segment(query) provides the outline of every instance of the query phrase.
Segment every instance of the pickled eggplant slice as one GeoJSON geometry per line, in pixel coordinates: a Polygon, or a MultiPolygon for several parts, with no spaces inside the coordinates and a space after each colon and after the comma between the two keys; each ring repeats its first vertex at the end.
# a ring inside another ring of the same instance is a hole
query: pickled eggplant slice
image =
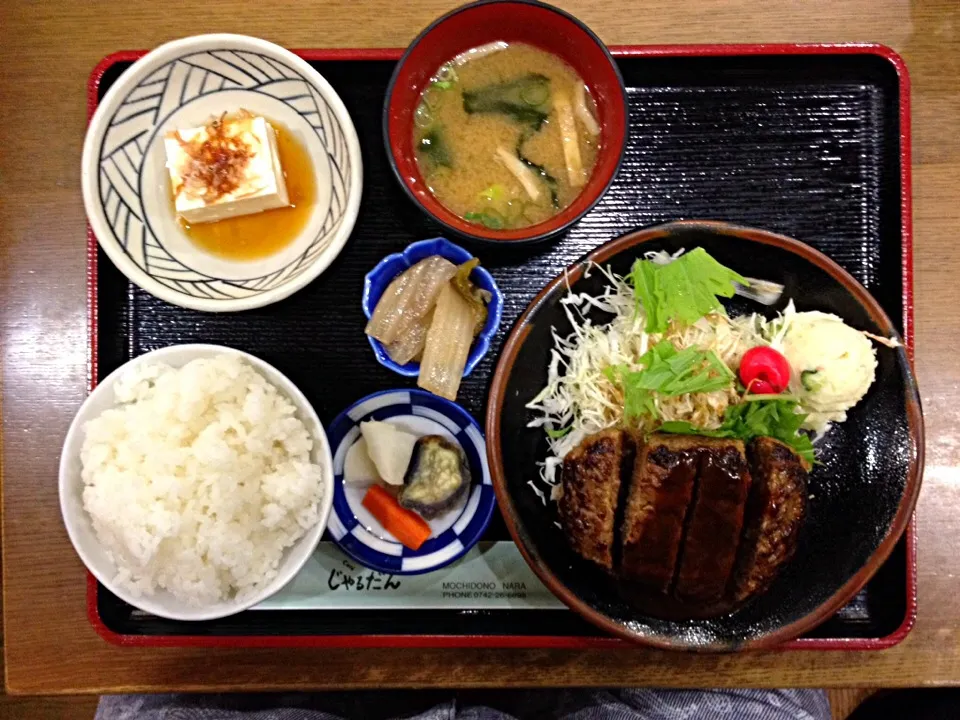
{"type": "Polygon", "coordinates": [[[432,519],[454,508],[468,492],[471,482],[471,476],[465,453],[458,445],[439,435],[428,435],[419,438],[414,448],[413,455],[404,480],[404,486],[399,497],[400,506],[419,513],[425,519],[432,519]]]}

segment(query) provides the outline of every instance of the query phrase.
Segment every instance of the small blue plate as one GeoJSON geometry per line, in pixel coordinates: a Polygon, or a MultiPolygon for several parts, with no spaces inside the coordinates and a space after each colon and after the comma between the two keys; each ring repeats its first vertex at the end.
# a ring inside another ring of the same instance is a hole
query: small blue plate
{"type": "MultiPolygon", "coordinates": [[[[403,252],[389,255],[365,276],[362,303],[364,313],[369,321],[384,291],[397,276],[418,262],[433,255],[439,255],[459,265],[474,257],[470,252],[440,236],[431,240],[418,241],[408,246],[403,252]]],[[[463,375],[469,375],[489,349],[490,343],[500,325],[503,303],[503,297],[490,273],[481,266],[473,270],[470,277],[477,286],[491,293],[492,298],[488,305],[488,316],[484,327],[471,346],[463,375]]],[[[421,365],[415,361],[400,365],[392,360],[386,352],[381,342],[367,335],[378,362],[397,373],[407,377],[417,377],[421,365]]]]}
{"type": "Polygon", "coordinates": [[[362,565],[381,572],[397,575],[409,575],[430,572],[454,562],[472,548],[488,526],[496,504],[486,454],[485,441],[479,425],[470,414],[454,403],[422,390],[389,390],[370,395],[355,403],[337,416],[326,430],[333,454],[334,490],[333,506],[327,528],[333,538],[342,550],[362,565]],[[419,550],[413,551],[399,543],[361,504],[369,485],[364,484],[348,485],[343,482],[344,463],[347,451],[360,436],[360,423],[367,420],[388,421],[418,436],[433,434],[441,435],[458,444],[467,456],[472,479],[472,488],[464,501],[448,512],[428,522],[434,532],[419,550]]]}

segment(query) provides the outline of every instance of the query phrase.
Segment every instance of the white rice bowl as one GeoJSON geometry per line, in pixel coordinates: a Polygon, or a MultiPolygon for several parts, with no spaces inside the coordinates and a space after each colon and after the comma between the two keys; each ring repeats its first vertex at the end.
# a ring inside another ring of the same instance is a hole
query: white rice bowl
{"type": "Polygon", "coordinates": [[[325,436],[308,401],[277,370],[249,355],[211,346],[182,346],[157,352],[178,354],[179,362],[144,355],[113,374],[89,397],[70,430],[61,460],[61,501],[68,530],[81,557],[98,578],[124,600],[155,614],[182,619],[206,619],[236,612],[269,596],[292,578],[320,540],[332,500],[331,462],[325,436]]]}

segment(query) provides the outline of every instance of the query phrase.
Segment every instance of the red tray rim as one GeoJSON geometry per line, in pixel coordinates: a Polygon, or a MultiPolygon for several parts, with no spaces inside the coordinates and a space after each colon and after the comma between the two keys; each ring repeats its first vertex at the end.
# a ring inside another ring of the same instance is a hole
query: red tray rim
{"type": "MultiPolygon", "coordinates": [[[[501,648],[608,649],[632,647],[628,641],[610,637],[496,635],[349,635],[303,636],[175,636],[119,634],[108,628],[99,615],[97,600],[98,583],[92,574],[87,573],[87,617],[98,635],[111,644],[129,647],[245,647],[390,648],[501,648]]],[[[872,43],[808,44],[777,44],[736,44],[609,46],[613,56],[627,58],[780,55],[868,54],[880,57],[893,65],[899,79],[899,114],[903,309],[904,339],[911,364],[914,350],[913,251],[912,223],[910,78],[904,59],[889,46],[872,43]]],[[[888,649],[902,642],[913,628],[917,614],[917,575],[915,523],[913,517],[905,530],[907,570],[906,584],[907,604],[904,620],[894,633],[878,638],[801,638],[783,644],[779,649],[794,650],[834,650],[855,651],[888,649]]],[[[87,225],[88,387],[90,391],[96,386],[98,352],[97,343],[97,241],[92,229],[87,225]]],[[[294,49],[296,54],[309,61],[398,60],[404,51],[399,48],[331,48],[327,49],[294,49]]],[[[87,87],[88,123],[96,109],[100,82],[107,69],[118,62],[133,62],[147,53],[144,49],[114,52],[102,59],[90,74],[87,87]]]]}

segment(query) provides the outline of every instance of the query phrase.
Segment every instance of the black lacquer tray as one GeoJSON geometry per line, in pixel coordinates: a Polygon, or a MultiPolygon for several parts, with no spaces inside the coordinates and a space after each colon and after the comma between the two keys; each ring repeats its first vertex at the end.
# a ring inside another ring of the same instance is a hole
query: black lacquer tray
{"type": "MultiPolygon", "coordinates": [[[[489,354],[461,387],[458,402],[482,422],[490,377],[502,342],[516,318],[545,283],[587,251],[634,228],[677,219],[720,219],[792,236],[826,253],[865,285],[912,344],[912,280],[909,191],[909,81],[901,59],[886,48],[870,45],[818,46],[759,45],[613,48],[628,89],[631,135],[621,171],[606,197],[570,232],[552,243],[528,248],[477,249],[478,257],[493,273],[505,297],[503,324],[489,354]]],[[[399,50],[311,50],[299,51],[337,90],[356,124],[363,155],[365,185],[357,226],[344,251],[321,277],[286,301],[242,314],[206,314],[169,305],[132,286],[99,250],[90,233],[91,385],[134,356],[168,345],[195,342],[223,344],[254,353],[277,367],[303,390],[325,424],[352,401],[378,390],[414,384],[377,364],[364,335],[360,296],[364,274],[382,258],[414,241],[442,234],[407,199],[390,172],[380,133],[382,98],[399,50]]],[[[111,642],[140,645],[435,646],[591,647],[620,645],[566,610],[256,610],[213,622],[183,623],[147,616],[116,598],[90,577],[88,599],[91,622],[111,642]]],[[[887,562],[854,601],[808,636],[787,645],[792,648],[865,650],[889,647],[907,636],[916,614],[914,534],[911,526],[887,562]]],[[[107,89],[142,52],[121,52],[104,59],[92,73],[89,88],[90,113],[107,89]]],[[[510,540],[501,518],[495,517],[484,539],[510,540]]]]}

